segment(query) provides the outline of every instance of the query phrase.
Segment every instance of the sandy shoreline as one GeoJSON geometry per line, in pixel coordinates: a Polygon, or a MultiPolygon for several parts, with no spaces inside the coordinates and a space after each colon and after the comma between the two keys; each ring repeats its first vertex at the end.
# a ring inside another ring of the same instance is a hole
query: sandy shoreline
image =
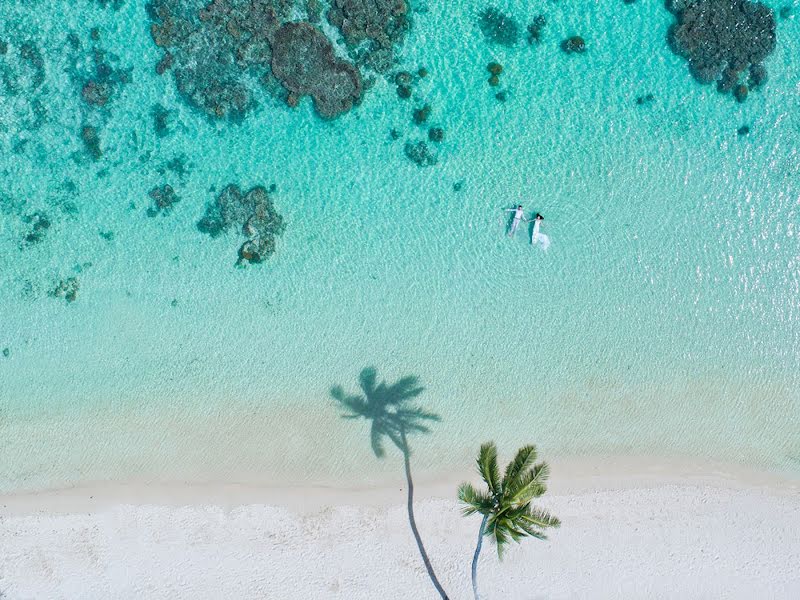
{"type": "MultiPolygon", "coordinates": [[[[404,485],[370,489],[279,488],[249,485],[128,485],[98,486],[2,497],[0,588],[10,598],[348,598],[436,598],[409,529],[404,485]]],[[[531,541],[513,547],[501,563],[489,544],[481,560],[480,581],[485,598],[796,598],[800,593],[800,482],[733,466],[617,457],[589,462],[572,459],[553,460],[552,490],[541,502],[565,523],[547,542],[531,541]]],[[[454,474],[434,480],[417,481],[414,513],[433,566],[451,598],[470,598],[469,563],[477,530],[478,520],[461,517],[453,486],[463,478],[454,474]]]]}
{"type": "MultiPolygon", "coordinates": [[[[257,504],[286,507],[299,514],[313,513],[329,506],[345,505],[374,507],[398,504],[403,500],[406,484],[399,464],[396,480],[337,486],[322,484],[293,486],[266,482],[223,482],[207,483],[185,482],[105,482],[66,488],[0,496],[0,515],[15,516],[39,513],[58,514],[96,511],[122,504],[171,506],[210,505],[231,509],[239,506],[257,504]]],[[[548,460],[553,474],[548,490],[551,495],[583,494],[591,492],[658,487],[669,485],[711,486],[737,490],[758,488],[768,490],[774,494],[800,495],[800,478],[730,463],[725,463],[686,457],[657,458],[653,457],[599,456],[588,460],[583,457],[564,457],[548,460]]],[[[461,473],[414,474],[414,482],[417,499],[454,499],[457,487],[463,481],[476,479],[472,465],[461,473]]]]}

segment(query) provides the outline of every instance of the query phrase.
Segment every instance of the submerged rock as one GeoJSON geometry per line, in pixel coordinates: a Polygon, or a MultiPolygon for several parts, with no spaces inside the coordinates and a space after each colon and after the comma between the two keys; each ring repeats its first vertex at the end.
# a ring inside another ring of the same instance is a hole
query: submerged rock
{"type": "MultiPolygon", "coordinates": [[[[347,111],[359,101],[365,87],[360,68],[384,72],[394,67],[394,49],[408,27],[406,0],[331,0],[326,19],[342,33],[351,60],[338,56],[324,31],[310,22],[318,23],[325,5],[316,0],[153,0],[147,8],[153,42],[166,52],[156,67],[158,73],[172,72],[180,95],[188,104],[214,119],[241,120],[255,106],[260,89],[284,101],[290,107],[296,106],[303,95],[311,95],[317,112],[324,117],[334,117],[347,111]],[[304,11],[309,20],[296,20],[304,11]]],[[[397,92],[402,97],[410,96],[409,83],[400,83],[397,92]]]]}
{"type": "Polygon", "coordinates": [[[420,140],[416,142],[408,141],[404,147],[404,152],[407,158],[416,164],[421,167],[426,167],[436,165],[438,161],[438,158],[425,141],[420,140]]]}
{"type": "Polygon", "coordinates": [[[414,110],[413,115],[413,122],[418,125],[421,125],[426,122],[432,110],[430,104],[426,104],[419,108],[414,110]]]}
{"type": "Polygon", "coordinates": [[[51,296],[57,298],[64,298],[69,303],[73,302],[76,300],[79,287],[79,283],[76,277],[71,277],[60,282],[50,293],[51,296]]]}
{"type": "Polygon", "coordinates": [[[158,186],[151,189],[148,195],[153,199],[154,205],[147,210],[147,216],[153,217],[160,213],[165,215],[170,213],[175,203],[180,200],[174,190],[168,183],[159,187],[158,186]]]}
{"type": "Polygon", "coordinates": [[[157,136],[160,138],[166,137],[170,132],[169,123],[171,112],[161,105],[157,103],[151,107],[151,114],[153,121],[155,131],[157,136]]]}
{"type": "Polygon", "coordinates": [[[480,29],[487,41],[505,46],[513,46],[519,41],[519,26],[513,18],[505,14],[495,7],[488,7],[479,14],[478,23],[480,29]]]}
{"type": "Polygon", "coordinates": [[[244,195],[237,185],[232,184],[225,187],[216,198],[214,202],[207,207],[206,212],[197,225],[200,231],[215,237],[233,228],[238,228],[248,239],[239,247],[237,265],[262,262],[275,252],[276,238],[282,234],[285,228],[282,216],[277,213],[266,189],[261,186],[254,187],[244,195]]]}
{"type": "Polygon", "coordinates": [[[445,133],[443,128],[437,127],[433,127],[428,130],[428,136],[429,140],[438,143],[443,141],[445,133]]]}
{"type": "Polygon", "coordinates": [[[541,42],[541,33],[547,22],[545,15],[540,14],[535,17],[532,23],[527,26],[528,40],[529,45],[538,44],[541,42]]]}
{"type": "MultiPolygon", "coordinates": [[[[741,76],[752,66],[756,67],[757,80],[766,81],[766,70],[763,66],[764,59],[772,53],[776,45],[776,23],[773,11],[762,3],[745,0],[672,0],[670,7],[677,18],[676,24],[670,29],[669,40],[674,52],[687,59],[692,75],[701,83],[718,82],[720,91],[739,91],[741,76]]],[[[740,90],[736,99],[743,95],[740,90]]]]}
{"type": "Polygon", "coordinates": [[[395,83],[399,86],[408,86],[412,84],[413,80],[411,73],[404,71],[400,71],[395,75],[394,79],[395,83]]]}
{"type": "Polygon", "coordinates": [[[586,48],[585,40],[581,36],[575,35],[577,36],[572,36],[564,40],[561,45],[561,49],[567,54],[578,53],[585,53],[586,48]]]}
{"type": "Polygon", "coordinates": [[[360,97],[362,89],[360,74],[354,66],[337,58],[334,53],[332,45],[321,31],[308,23],[297,22],[284,24],[275,34],[273,44],[272,71],[290,93],[312,96],[316,110],[323,117],[331,118],[349,110],[360,97]]]}
{"type": "Polygon", "coordinates": [[[81,138],[87,152],[92,159],[96,161],[102,157],[102,150],[100,144],[100,140],[99,133],[96,127],[88,125],[84,125],[81,130],[81,138]]]}
{"type": "MultiPolygon", "coordinates": [[[[89,50],[82,50],[80,43],[74,50],[78,51],[71,57],[71,64],[68,70],[71,79],[80,90],[82,100],[92,108],[103,108],[116,97],[125,85],[131,81],[132,68],[115,67],[119,60],[99,46],[94,46],[89,50]]],[[[92,40],[99,41],[99,30],[93,30],[92,40]]]]}
{"type": "Polygon", "coordinates": [[[760,87],[767,83],[768,79],[768,74],[766,69],[762,63],[750,65],[749,72],[750,87],[753,89],[760,87]]]}
{"type": "Polygon", "coordinates": [[[401,85],[397,87],[397,93],[399,98],[404,99],[409,99],[412,95],[412,88],[406,85],[401,85]]]}
{"type": "Polygon", "coordinates": [[[47,231],[51,228],[51,221],[45,213],[41,212],[36,212],[21,218],[23,222],[30,225],[28,232],[23,236],[23,244],[28,245],[33,245],[43,241],[47,231]]]}
{"type": "Polygon", "coordinates": [[[741,136],[745,136],[749,134],[750,132],[750,127],[747,125],[743,125],[737,129],[737,135],[741,137],[741,136]]]}
{"type": "Polygon", "coordinates": [[[405,0],[332,0],[327,16],[328,21],[341,32],[351,52],[351,57],[369,65],[379,72],[384,72],[392,67],[394,60],[394,46],[402,40],[409,26],[408,16],[409,8],[405,0]]]}

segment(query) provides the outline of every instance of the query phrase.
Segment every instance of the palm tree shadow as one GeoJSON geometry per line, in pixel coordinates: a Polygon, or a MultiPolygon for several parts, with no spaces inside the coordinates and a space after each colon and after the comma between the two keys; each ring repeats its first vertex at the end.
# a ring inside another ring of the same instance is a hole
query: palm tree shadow
{"type": "Polygon", "coordinates": [[[385,443],[386,437],[402,452],[404,459],[405,475],[407,480],[407,507],[409,523],[426,570],[432,583],[443,600],[449,600],[447,595],[436,576],[418,530],[413,509],[413,494],[414,490],[410,464],[410,450],[407,438],[408,434],[417,433],[430,433],[428,423],[439,422],[440,418],[437,414],[427,411],[412,402],[424,392],[416,376],[406,376],[389,386],[385,381],[378,382],[376,368],[370,367],[362,370],[359,376],[360,394],[348,395],[341,386],[334,386],[329,393],[346,411],[341,417],[345,419],[365,419],[370,421],[370,438],[372,450],[376,457],[381,458],[386,456],[385,443]]]}

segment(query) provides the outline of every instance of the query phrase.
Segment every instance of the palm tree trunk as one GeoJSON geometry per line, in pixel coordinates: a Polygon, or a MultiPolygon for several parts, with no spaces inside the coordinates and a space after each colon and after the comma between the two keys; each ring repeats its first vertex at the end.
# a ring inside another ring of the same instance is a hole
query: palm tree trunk
{"type": "Polygon", "coordinates": [[[475,600],[479,600],[479,596],[477,586],[477,569],[479,557],[481,551],[485,528],[488,517],[488,515],[484,515],[481,524],[479,531],[479,535],[477,544],[472,563],[471,571],[472,585],[475,600]]]}
{"type": "Polygon", "coordinates": [[[428,574],[435,588],[443,600],[449,600],[448,596],[436,576],[425,549],[417,527],[413,510],[413,482],[410,467],[410,452],[407,443],[405,431],[401,429],[402,452],[403,452],[408,491],[407,500],[407,509],[410,526],[421,556],[428,574]]]}

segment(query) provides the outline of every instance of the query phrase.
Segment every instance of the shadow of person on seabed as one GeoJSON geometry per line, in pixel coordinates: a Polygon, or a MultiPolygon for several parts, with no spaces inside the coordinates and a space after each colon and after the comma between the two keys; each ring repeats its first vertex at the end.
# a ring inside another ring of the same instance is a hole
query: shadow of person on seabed
{"type": "Polygon", "coordinates": [[[430,433],[428,423],[440,421],[440,417],[412,403],[425,389],[419,385],[418,377],[412,376],[403,377],[390,386],[383,381],[377,382],[377,369],[370,367],[362,370],[359,377],[360,394],[348,395],[341,386],[334,386],[329,393],[347,412],[341,416],[345,419],[365,419],[370,421],[370,436],[372,449],[376,457],[381,458],[385,456],[384,442],[387,437],[403,454],[408,493],[407,498],[407,507],[409,523],[423,562],[432,583],[443,600],[448,600],[448,596],[436,576],[424,546],[417,527],[413,509],[413,483],[410,465],[410,450],[406,435],[413,433],[430,433]]]}

